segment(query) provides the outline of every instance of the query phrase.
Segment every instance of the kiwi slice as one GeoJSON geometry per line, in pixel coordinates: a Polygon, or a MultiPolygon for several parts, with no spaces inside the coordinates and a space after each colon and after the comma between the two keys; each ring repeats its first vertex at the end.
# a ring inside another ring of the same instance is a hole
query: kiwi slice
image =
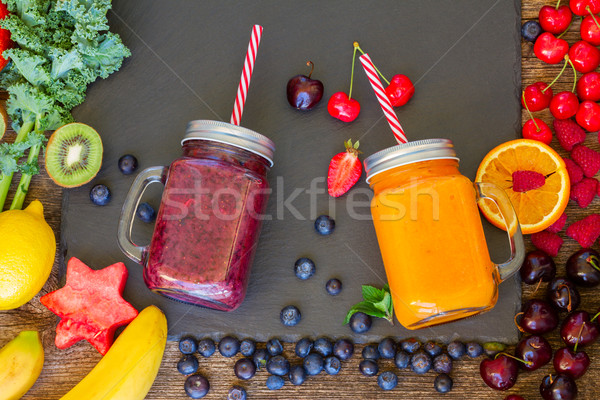
{"type": "Polygon", "coordinates": [[[101,167],[103,148],[100,136],[92,127],[82,123],[70,123],[59,128],[53,133],[48,142],[46,150],[45,165],[48,174],[57,185],[64,187],[75,187],[83,185],[95,177],[101,167]]]}

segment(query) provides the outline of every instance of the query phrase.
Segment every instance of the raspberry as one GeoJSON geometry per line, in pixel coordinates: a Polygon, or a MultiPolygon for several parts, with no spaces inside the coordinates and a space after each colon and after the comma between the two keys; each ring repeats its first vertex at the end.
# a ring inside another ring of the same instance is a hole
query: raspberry
{"type": "Polygon", "coordinates": [[[571,151],[575,145],[583,143],[585,141],[586,135],[585,131],[574,121],[570,119],[558,120],[560,119],[554,119],[553,124],[554,129],[558,140],[561,146],[567,151],[571,151]]]}
{"type": "Polygon", "coordinates": [[[594,178],[585,178],[576,184],[571,187],[570,198],[575,201],[582,208],[586,208],[593,200],[596,194],[597,189],[598,185],[598,181],[594,178]]]}
{"type": "Polygon", "coordinates": [[[512,190],[516,192],[525,192],[531,190],[537,189],[541,187],[545,184],[545,176],[538,172],[526,170],[519,170],[512,173],[513,186],[512,190]]]}
{"type": "Polygon", "coordinates": [[[546,227],[546,231],[553,233],[557,233],[561,231],[564,227],[566,223],[567,219],[567,217],[566,213],[563,213],[559,219],[553,224],[547,228],[546,227]]]}
{"type": "Polygon", "coordinates": [[[587,248],[591,247],[593,243],[597,240],[600,235],[600,214],[592,214],[579,221],[575,222],[568,227],[566,233],[567,235],[578,242],[582,247],[587,248]]]}
{"type": "Polygon", "coordinates": [[[581,167],[583,171],[585,176],[589,177],[593,177],[600,169],[600,153],[597,152],[583,145],[576,145],[571,153],[571,158],[581,167]]]}
{"type": "Polygon", "coordinates": [[[544,251],[551,256],[556,257],[563,243],[563,239],[555,233],[553,233],[545,230],[543,231],[531,234],[531,240],[534,246],[539,249],[544,251]]]}
{"type": "Polygon", "coordinates": [[[583,171],[579,165],[572,160],[567,158],[562,158],[565,162],[567,171],[569,176],[571,185],[573,185],[579,182],[583,179],[583,171]]]}

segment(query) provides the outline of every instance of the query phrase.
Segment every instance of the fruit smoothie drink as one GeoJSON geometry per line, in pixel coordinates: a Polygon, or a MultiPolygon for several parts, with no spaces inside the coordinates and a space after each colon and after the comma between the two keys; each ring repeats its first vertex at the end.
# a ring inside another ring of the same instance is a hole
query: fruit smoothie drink
{"type": "Polygon", "coordinates": [[[240,127],[213,121],[192,121],[188,127],[188,133],[183,142],[183,156],[172,163],[164,172],[161,178],[165,186],[150,246],[141,259],[145,263],[144,280],[151,290],[176,300],[224,311],[235,310],[242,302],[246,293],[252,262],[259,237],[262,218],[265,211],[269,192],[266,174],[272,164],[270,160],[274,149],[272,142],[265,137],[240,127]]]}
{"type": "Polygon", "coordinates": [[[389,151],[377,165],[370,156],[365,162],[369,182],[375,193],[371,206],[373,220],[393,300],[396,317],[403,326],[414,329],[462,318],[491,309],[496,303],[498,295],[497,287],[500,277],[495,265],[490,258],[477,206],[478,194],[477,187],[458,171],[458,160],[448,140],[430,144],[434,151],[429,154],[418,154],[427,151],[427,146],[415,153],[410,147],[418,147],[419,143],[397,146],[396,154],[389,151]]]}

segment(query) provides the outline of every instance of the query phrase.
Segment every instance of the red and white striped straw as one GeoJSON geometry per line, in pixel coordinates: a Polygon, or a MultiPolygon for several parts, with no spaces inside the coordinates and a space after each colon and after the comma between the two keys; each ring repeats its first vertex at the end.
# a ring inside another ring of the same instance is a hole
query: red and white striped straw
{"type": "Polygon", "coordinates": [[[254,25],[252,31],[251,36],[246,55],[243,69],[240,80],[232,114],[231,117],[230,123],[239,126],[241,119],[251,78],[258,49],[263,31],[263,27],[259,25],[254,25]]]}
{"type": "Polygon", "coordinates": [[[395,137],[399,144],[407,143],[407,138],[395,112],[389,99],[385,92],[374,66],[368,54],[364,54],[359,57],[362,65],[385,115],[395,137]]]}

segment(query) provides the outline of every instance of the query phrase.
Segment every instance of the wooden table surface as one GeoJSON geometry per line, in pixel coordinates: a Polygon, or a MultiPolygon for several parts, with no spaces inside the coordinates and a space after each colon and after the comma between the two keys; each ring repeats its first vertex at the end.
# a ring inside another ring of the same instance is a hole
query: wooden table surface
{"type": "MultiPolygon", "coordinates": [[[[358,370],[362,346],[357,346],[355,356],[343,365],[341,373],[335,377],[323,374],[310,378],[303,386],[295,387],[288,383],[280,391],[270,391],[265,388],[266,371],[259,372],[251,381],[240,383],[246,389],[250,399],[320,399],[324,398],[357,399],[502,399],[513,392],[527,399],[540,399],[539,385],[543,376],[553,371],[551,364],[531,373],[521,373],[515,386],[507,392],[498,392],[486,387],[479,375],[479,365],[482,358],[474,360],[467,359],[456,362],[451,375],[454,381],[454,389],[446,395],[438,394],[433,388],[434,372],[419,376],[407,371],[397,371],[390,359],[380,363],[380,371],[392,369],[399,374],[399,386],[391,392],[384,392],[377,386],[376,379],[363,377],[358,370]]],[[[27,304],[16,310],[0,312],[0,347],[22,330],[38,330],[42,334],[46,357],[43,372],[33,387],[23,399],[58,399],[84,377],[100,359],[100,354],[86,342],[81,342],[66,350],[58,350],[54,345],[54,328],[57,321],[55,316],[39,303],[39,296],[57,289],[57,272],[59,263],[63,262],[62,255],[58,252],[52,275],[39,295],[27,304]]],[[[146,399],[187,399],[183,388],[185,378],[176,371],[176,364],[180,356],[175,342],[169,342],[158,376],[146,399]]],[[[205,399],[226,399],[228,388],[239,383],[233,372],[234,360],[215,355],[209,359],[200,359],[200,372],[210,380],[211,388],[205,399]]],[[[33,179],[27,202],[35,198],[41,199],[45,207],[46,219],[59,237],[62,192],[44,172],[33,179]]],[[[549,66],[534,58],[532,44],[522,42],[522,87],[539,80],[550,82],[560,69],[561,65],[549,66]]],[[[590,371],[577,382],[580,399],[600,399],[600,343],[586,349],[591,359],[590,371]]],[[[599,288],[581,289],[582,303],[580,308],[593,312],[600,306],[599,288]]],[[[537,19],[539,8],[554,1],[524,0],[522,4],[522,20],[537,19]]],[[[567,211],[570,223],[592,212],[600,212],[599,197],[584,211],[570,201],[567,211]]],[[[565,245],[556,260],[559,275],[564,275],[564,264],[569,255],[579,248],[577,243],[565,236],[565,245]]],[[[555,93],[571,89],[573,73],[569,68],[553,89],[555,93]]],[[[545,294],[545,284],[535,293],[528,285],[523,285],[523,299],[542,298],[545,294]]],[[[564,37],[571,44],[579,39],[579,18],[564,37]]],[[[545,335],[555,350],[562,345],[557,331],[545,335]]],[[[596,134],[589,134],[586,143],[596,150],[600,149],[596,134]]],[[[297,361],[292,344],[285,344],[285,353],[293,362],[297,361]]],[[[546,110],[535,114],[551,125],[550,112],[546,110]]],[[[552,145],[559,153],[564,153],[555,140],[552,145]]],[[[523,122],[529,118],[523,112],[523,122]]]]}

